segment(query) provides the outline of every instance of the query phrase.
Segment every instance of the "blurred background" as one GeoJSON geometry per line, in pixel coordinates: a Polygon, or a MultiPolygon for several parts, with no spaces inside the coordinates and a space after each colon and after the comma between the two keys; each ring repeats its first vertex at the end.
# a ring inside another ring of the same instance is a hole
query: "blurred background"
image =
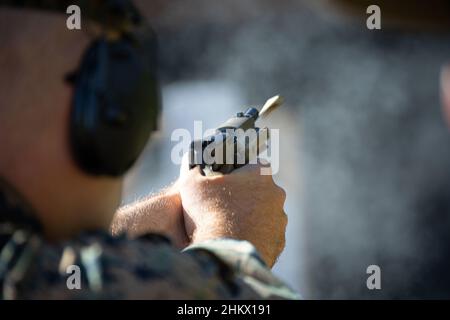
{"type": "Polygon", "coordinates": [[[439,96],[439,70],[450,58],[450,6],[448,1],[347,1],[231,0],[223,1],[193,0],[141,1],[159,37],[163,104],[162,131],[154,137],[128,179],[124,202],[130,202],[170,184],[177,178],[179,167],[170,161],[171,150],[176,143],[169,139],[175,128],[185,128],[193,132],[193,120],[202,120],[205,129],[214,127],[249,105],[260,105],[270,96],[281,93],[287,103],[272,116],[270,127],[280,129],[280,172],[273,178],[287,190],[286,211],[289,217],[286,248],[273,272],[309,299],[450,298],[449,264],[450,230],[450,136],[442,117],[439,96]],[[382,11],[382,30],[371,31],[366,28],[366,7],[371,4],[379,4],[382,11]],[[382,290],[368,290],[366,268],[373,263],[381,267],[382,290]]]}

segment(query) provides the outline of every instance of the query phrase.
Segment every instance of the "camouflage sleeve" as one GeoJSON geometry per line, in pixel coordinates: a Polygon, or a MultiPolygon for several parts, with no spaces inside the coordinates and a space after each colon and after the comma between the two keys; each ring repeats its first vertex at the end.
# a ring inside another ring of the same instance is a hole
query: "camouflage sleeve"
{"type": "Polygon", "coordinates": [[[253,245],[246,241],[242,241],[231,239],[216,239],[193,245],[186,248],[184,252],[195,255],[199,252],[208,252],[216,256],[232,268],[237,277],[241,278],[243,282],[254,290],[263,299],[300,299],[299,295],[272,274],[270,270],[260,256],[253,245]]]}
{"type": "Polygon", "coordinates": [[[250,299],[273,298],[296,298],[295,294],[274,278],[258,257],[252,246],[248,243],[226,240],[219,240],[190,247],[182,253],[173,247],[165,237],[152,234],[133,240],[123,236],[115,237],[97,232],[85,234],[64,243],[52,244],[42,239],[40,244],[31,251],[27,249],[26,259],[21,258],[16,261],[29,261],[12,265],[3,284],[7,299],[184,299],[250,299]]]}
{"type": "Polygon", "coordinates": [[[52,242],[45,238],[38,224],[28,217],[20,216],[24,212],[6,211],[12,216],[1,216],[0,223],[0,299],[251,299],[274,298],[299,298],[296,294],[273,276],[249,242],[226,239],[219,239],[191,246],[182,252],[175,248],[166,237],[155,234],[149,234],[137,239],[130,239],[124,235],[114,237],[105,231],[90,231],[62,242],[52,242]]]}

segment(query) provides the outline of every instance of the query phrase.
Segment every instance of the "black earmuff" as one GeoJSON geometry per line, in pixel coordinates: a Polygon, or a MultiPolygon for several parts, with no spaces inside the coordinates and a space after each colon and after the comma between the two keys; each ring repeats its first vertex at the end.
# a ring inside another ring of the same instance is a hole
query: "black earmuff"
{"type": "Polygon", "coordinates": [[[132,166],[143,150],[152,131],[156,130],[159,107],[159,92],[156,74],[156,41],[153,32],[146,32],[145,37],[137,38],[125,35],[119,40],[111,41],[104,38],[97,39],[86,52],[83,58],[79,69],[76,74],[74,86],[75,90],[70,121],[70,140],[74,159],[83,170],[89,174],[100,175],[118,176],[122,175],[132,166]]]}
{"type": "Polygon", "coordinates": [[[10,0],[0,0],[0,4],[13,7],[64,12],[69,4],[78,4],[83,14],[102,28],[104,35],[95,40],[84,54],[79,69],[68,78],[74,87],[73,104],[70,117],[69,134],[72,154],[79,167],[89,174],[115,176],[123,175],[135,162],[143,150],[152,131],[156,130],[158,114],[160,107],[159,90],[156,71],[157,67],[156,56],[156,36],[149,26],[145,24],[136,6],[129,0],[32,0],[28,1],[10,0]]]}

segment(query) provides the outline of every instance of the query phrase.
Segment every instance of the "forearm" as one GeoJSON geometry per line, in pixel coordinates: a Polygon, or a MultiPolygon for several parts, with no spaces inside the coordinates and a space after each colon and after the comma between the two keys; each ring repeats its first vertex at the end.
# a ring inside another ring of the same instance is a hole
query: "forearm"
{"type": "MultiPolygon", "coordinates": [[[[149,230],[155,231],[164,225],[163,221],[164,213],[168,210],[173,210],[174,205],[170,199],[166,194],[158,194],[147,197],[136,202],[122,207],[117,210],[111,225],[111,233],[114,235],[125,233],[132,237],[137,237],[149,232],[149,230]]],[[[171,198],[176,201],[176,197],[171,198]]]]}
{"type": "Polygon", "coordinates": [[[168,236],[178,246],[184,246],[187,242],[187,237],[184,228],[184,223],[181,208],[181,200],[178,193],[172,186],[157,194],[145,198],[134,203],[120,208],[116,213],[111,225],[111,232],[114,236],[125,232],[130,237],[135,238],[150,233],[159,233],[168,236]]]}

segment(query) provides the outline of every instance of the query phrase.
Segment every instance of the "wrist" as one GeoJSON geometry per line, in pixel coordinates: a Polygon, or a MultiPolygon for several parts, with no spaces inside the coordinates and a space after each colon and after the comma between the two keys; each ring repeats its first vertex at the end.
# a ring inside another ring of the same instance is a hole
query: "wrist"
{"type": "Polygon", "coordinates": [[[225,221],[221,222],[214,220],[209,223],[206,221],[202,221],[202,224],[196,227],[192,234],[192,243],[201,243],[207,241],[224,238],[239,240],[238,232],[232,228],[230,224],[225,221]]]}
{"type": "Polygon", "coordinates": [[[254,246],[258,251],[260,256],[267,266],[271,268],[274,265],[275,261],[274,257],[276,256],[270,250],[271,246],[267,246],[263,241],[257,241],[248,235],[244,235],[238,231],[238,227],[229,225],[226,221],[225,223],[209,224],[211,225],[204,224],[193,232],[193,235],[191,240],[191,244],[195,245],[203,243],[222,239],[226,239],[238,241],[246,241],[254,246]]]}

